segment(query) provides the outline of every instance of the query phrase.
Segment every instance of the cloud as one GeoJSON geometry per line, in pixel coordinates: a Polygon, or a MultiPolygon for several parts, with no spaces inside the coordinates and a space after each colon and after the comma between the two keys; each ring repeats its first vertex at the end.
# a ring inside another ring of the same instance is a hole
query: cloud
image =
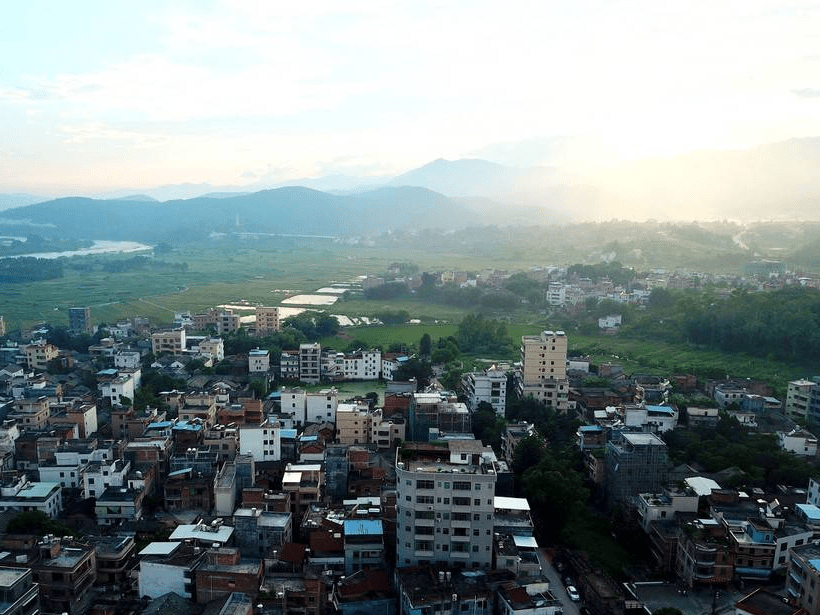
{"type": "Polygon", "coordinates": [[[800,89],[793,89],[792,93],[799,97],[806,98],[820,98],[820,88],[802,88],[800,89]]]}

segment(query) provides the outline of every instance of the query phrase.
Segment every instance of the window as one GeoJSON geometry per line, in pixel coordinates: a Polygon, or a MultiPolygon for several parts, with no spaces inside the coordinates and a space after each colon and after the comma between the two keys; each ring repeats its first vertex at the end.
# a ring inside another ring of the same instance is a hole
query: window
{"type": "Polygon", "coordinates": [[[453,490],[471,490],[472,486],[471,482],[467,481],[453,481],[453,490]]]}
{"type": "Polygon", "coordinates": [[[435,484],[433,480],[427,480],[421,479],[416,481],[416,489],[429,489],[431,490],[435,488],[435,484]]]}
{"type": "Polygon", "coordinates": [[[480,506],[481,504],[481,500],[479,499],[474,499],[473,502],[474,502],[474,506],[480,506]]]}
{"type": "Polygon", "coordinates": [[[470,506],[470,498],[466,497],[454,497],[453,500],[453,504],[459,506],[470,506]]]}

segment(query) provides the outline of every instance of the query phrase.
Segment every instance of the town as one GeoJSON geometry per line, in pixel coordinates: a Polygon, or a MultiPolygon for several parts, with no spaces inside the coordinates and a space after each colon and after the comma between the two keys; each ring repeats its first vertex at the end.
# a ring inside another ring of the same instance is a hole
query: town
{"type": "MultiPolygon", "coordinates": [[[[667,607],[681,610],[737,608],[740,613],[813,613],[820,572],[820,481],[813,469],[805,484],[776,483],[773,489],[747,488],[739,467],[708,471],[700,464],[674,466],[667,441],[679,428],[774,433],[781,453],[812,464],[817,458],[817,438],[804,427],[820,418],[820,378],[790,381],[785,400],[776,399],[768,383],[742,378],[700,380],[683,370],[665,376],[629,374],[616,361],[593,365],[588,356],[571,356],[566,332],[552,329],[521,337],[519,359],[465,372],[455,387],[443,387],[439,368],[421,383],[408,368],[419,356],[365,347],[342,353],[308,341],[274,355],[258,345],[239,355],[225,356],[225,340],[240,333],[260,341],[288,326],[278,307],[254,306],[249,317],[224,307],[177,315],[164,329],[138,317],[98,328],[88,307],[70,308],[63,338],[97,335],[84,353],[57,346],[46,325],[21,332],[0,349],[0,395],[5,401],[0,439],[3,473],[1,510],[6,518],[0,560],[8,613],[129,613],[178,612],[310,614],[376,612],[418,615],[463,612],[479,614],[644,613],[667,607]],[[617,533],[640,532],[644,560],[627,579],[589,553],[563,545],[555,530],[581,493],[591,493],[617,533]],[[552,473],[583,477],[572,494],[536,493],[534,473],[564,438],[576,459],[552,473]],[[349,381],[373,385],[373,391],[346,399],[338,389],[349,381]]],[[[562,306],[573,286],[550,282],[546,299],[562,306]]],[[[612,335],[621,323],[617,314],[598,319],[602,335],[612,335]]],[[[364,290],[386,286],[383,279],[364,278],[364,290]]],[[[622,303],[647,301],[648,293],[631,293],[622,303]]],[[[430,360],[431,349],[420,345],[421,360],[430,360]]],[[[596,290],[612,298],[613,284],[596,290]]]]}

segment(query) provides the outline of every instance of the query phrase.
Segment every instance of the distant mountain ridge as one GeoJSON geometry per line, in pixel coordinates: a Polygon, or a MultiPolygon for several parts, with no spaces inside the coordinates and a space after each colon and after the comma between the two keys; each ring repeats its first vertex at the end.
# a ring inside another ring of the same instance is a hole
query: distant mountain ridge
{"type": "Polygon", "coordinates": [[[342,236],[371,234],[399,228],[443,228],[464,226],[465,221],[481,219],[482,213],[470,208],[469,203],[454,200],[429,190],[411,187],[388,187],[356,195],[334,195],[301,187],[285,187],[248,194],[218,198],[203,197],[165,202],[91,199],[82,197],[68,197],[5,211],[0,222],[0,233],[25,234],[27,230],[45,235],[57,233],[62,237],[154,241],[203,238],[214,232],[253,232],[342,236]],[[31,229],[31,224],[48,225],[31,229]]]}
{"type": "MultiPolygon", "coordinates": [[[[163,201],[163,215],[188,232],[230,228],[231,221],[261,216],[253,223],[262,228],[280,227],[288,232],[315,232],[323,234],[369,233],[398,228],[453,227],[480,224],[551,224],[571,221],[625,219],[638,220],[820,220],[820,138],[792,139],[739,150],[704,150],[671,157],[636,160],[581,171],[576,163],[563,168],[557,163],[562,152],[578,163],[586,146],[598,162],[602,154],[595,144],[563,137],[550,140],[531,139],[520,142],[522,154],[517,157],[514,142],[485,148],[486,153],[501,152],[508,160],[548,160],[549,166],[510,166],[479,158],[452,160],[438,159],[394,177],[356,177],[336,175],[286,182],[283,186],[251,192],[249,188],[195,184],[167,185],[155,190],[183,197],[163,201]],[[189,219],[176,219],[182,210],[189,219]],[[189,198],[195,191],[204,196],[189,198]]],[[[61,214],[33,209],[24,214],[8,208],[2,217],[29,218],[32,224],[51,224],[51,218],[61,214]]],[[[115,202],[122,208],[125,199],[147,202],[158,194],[150,190],[138,195],[122,193],[115,202]]],[[[28,206],[32,201],[19,201],[31,195],[0,195],[0,209],[4,202],[28,206]]],[[[102,208],[86,204],[104,219],[119,219],[102,208]]],[[[147,221],[131,222],[136,232],[147,221]]],[[[66,229],[77,226],[66,220],[66,229]]]]}

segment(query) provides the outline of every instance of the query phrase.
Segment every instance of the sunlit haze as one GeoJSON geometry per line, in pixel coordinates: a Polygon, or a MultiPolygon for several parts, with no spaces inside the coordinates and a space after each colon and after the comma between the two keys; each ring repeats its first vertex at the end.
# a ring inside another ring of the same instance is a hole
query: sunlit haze
{"type": "Polygon", "coordinates": [[[566,167],[603,166],[635,158],[710,148],[737,148],[820,133],[820,7],[803,2],[748,0],[741,2],[389,2],[156,2],[7,2],[0,23],[0,191],[42,194],[94,194],[183,182],[264,187],[290,180],[336,174],[373,178],[403,172],[438,158],[480,157],[510,165],[556,164],[557,160],[533,147],[524,158],[514,144],[535,138],[574,137],[597,146],[566,153],[566,167]]]}

